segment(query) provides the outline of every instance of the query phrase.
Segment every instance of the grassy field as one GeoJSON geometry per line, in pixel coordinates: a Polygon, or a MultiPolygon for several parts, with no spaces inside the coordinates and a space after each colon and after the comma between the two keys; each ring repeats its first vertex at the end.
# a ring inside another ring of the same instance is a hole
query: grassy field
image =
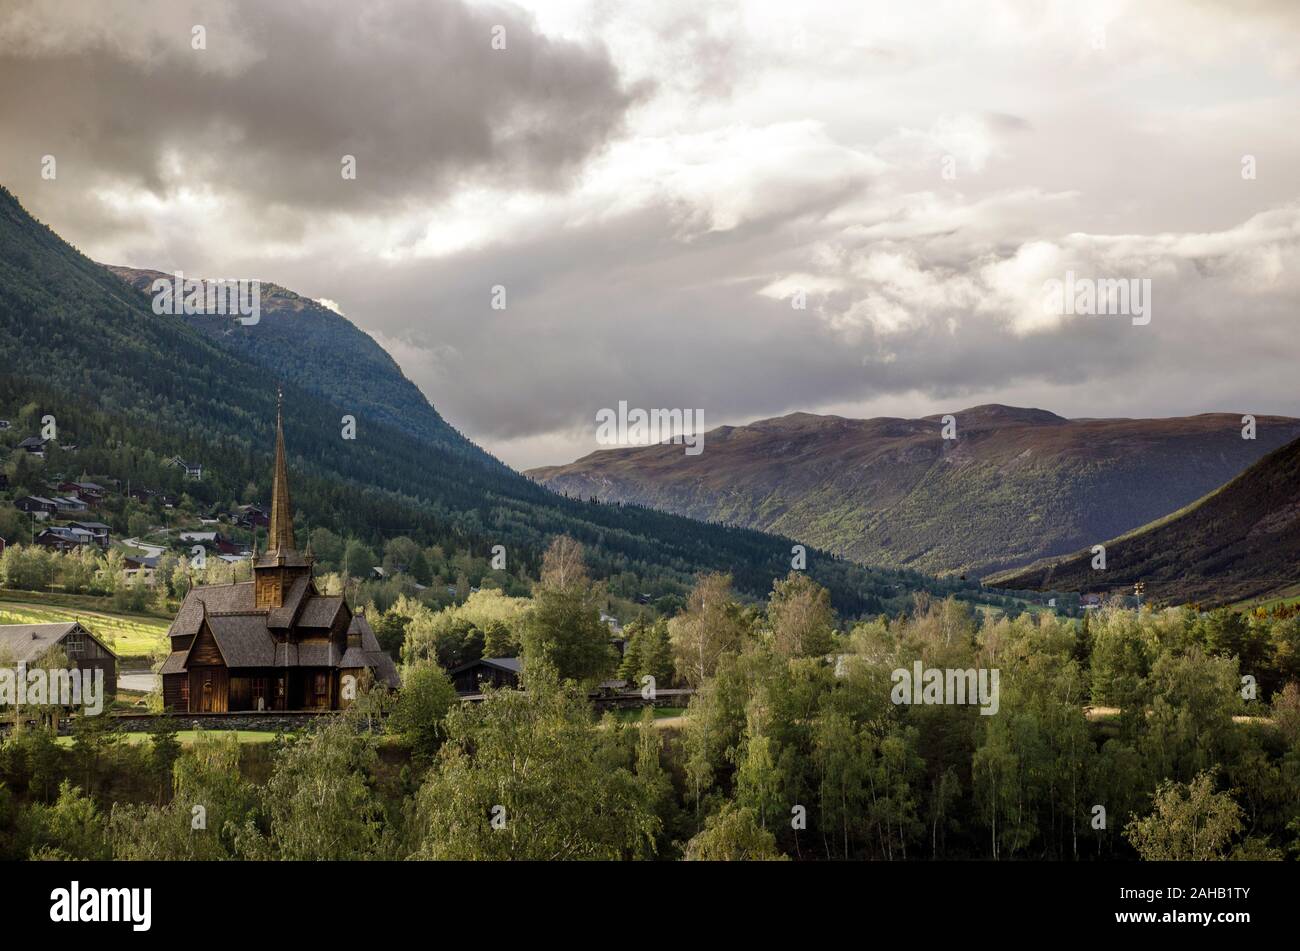
{"type": "MultiPolygon", "coordinates": [[[[167,652],[166,633],[170,621],[151,616],[123,614],[77,605],[73,596],[63,595],[48,599],[36,592],[4,592],[0,597],[0,624],[31,624],[64,622],[76,620],[103,640],[121,657],[159,657],[167,652]]],[[[85,598],[86,603],[100,600],[85,598]]]]}
{"type": "MultiPolygon", "coordinates": [[[[1006,614],[1006,610],[1002,606],[978,603],[973,606],[975,611],[985,619],[991,622],[995,621],[1006,614]]],[[[1045,613],[1058,614],[1056,608],[1017,599],[1024,613],[1033,615],[1045,613]]]]}
{"type": "Polygon", "coordinates": [[[1300,601],[1300,585],[1292,585],[1279,592],[1277,596],[1263,599],[1250,599],[1230,605],[1231,609],[1239,611],[1252,611],[1259,607],[1269,610],[1278,606],[1291,606],[1300,601]]]}
{"type": "MultiPolygon", "coordinates": [[[[202,731],[208,736],[223,736],[233,732],[240,744],[261,744],[271,742],[280,734],[268,731],[203,731],[185,730],[177,732],[177,737],[182,746],[191,746],[202,731]]],[[[121,733],[124,743],[137,744],[149,742],[150,734],[145,732],[121,733]]],[[[74,740],[72,736],[61,736],[57,738],[58,745],[71,746],[74,740]]]]}

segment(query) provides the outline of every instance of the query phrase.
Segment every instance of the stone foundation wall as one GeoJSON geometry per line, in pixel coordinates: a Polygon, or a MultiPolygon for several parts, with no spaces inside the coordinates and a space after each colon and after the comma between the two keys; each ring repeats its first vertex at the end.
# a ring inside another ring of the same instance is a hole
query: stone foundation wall
{"type": "MultiPolygon", "coordinates": [[[[134,714],[112,715],[107,717],[111,729],[118,732],[150,732],[164,722],[173,730],[218,730],[292,732],[314,729],[339,715],[341,711],[309,712],[261,712],[158,714],[134,714]]],[[[59,725],[58,735],[71,735],[75,718],[61,717],[59,725]]],[[[0,721],[0,735],[7,733],[13,726],[12,719],[0,721]]]]}

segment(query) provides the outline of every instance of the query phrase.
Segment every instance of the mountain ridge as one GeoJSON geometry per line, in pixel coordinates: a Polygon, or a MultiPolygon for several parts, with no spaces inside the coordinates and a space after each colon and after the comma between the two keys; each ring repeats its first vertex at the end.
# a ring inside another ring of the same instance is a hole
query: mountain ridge
{"type": "Polygon", "coordinates": [[[1241,439],[1241,415],[1213,413],[1158,419],[1067,419],[1043,409],[984,404],[955,412],[912,419],[879,417],[864,420],[798,413],[705,432],[703,453],[689,458],[674,446],[640,446],[598,450],[567,465],[532,468],[525,475],[566,494],[657,507],[691,517],[779,532],[858,561],[942,573],[987,573],[1070,552],[1100,537],[1112,537],[1179,508],[1232,478],[1267,452],[1300,435],[1300,419],[1259,415],[1256,441],[1241,439]],[[942,419],[955,417],[957,439],[942,440],[942,419]]]}
{"type": "MultiPolygon", "coordinates": [[[[483,462],[505,466],[450,425],[375,339],[335,310],[274,282],[261,281],[259,324],[249,326],[219,315],[196,315],[186,318],[208,338],[266,367],[277,370],[304,388],[336,401],[343,397],[359,404],[353,410],[453,451],[466,452],[483,462]],[[347,375],[351,389],[345,394],[326,386],[331,380],[347,375]],[[301,352],[306,340],[319,340],[308,355],[301,352]]],[[[112,265],[102,265],[148,298],[151,286],[156,279],[172,280],[174,276],[165,272],[112,265]]]]}

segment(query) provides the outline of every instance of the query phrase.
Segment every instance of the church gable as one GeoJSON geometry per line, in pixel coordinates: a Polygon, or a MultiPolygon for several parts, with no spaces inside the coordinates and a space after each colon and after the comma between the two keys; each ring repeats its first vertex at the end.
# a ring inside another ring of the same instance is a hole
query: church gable
{"type": "Polygon", "coordinates": [[[201,627],[190,650],[186,663],[187,669],[196,666],[226,666],[226,662],[214,637],[206,621],[201,627]]]}

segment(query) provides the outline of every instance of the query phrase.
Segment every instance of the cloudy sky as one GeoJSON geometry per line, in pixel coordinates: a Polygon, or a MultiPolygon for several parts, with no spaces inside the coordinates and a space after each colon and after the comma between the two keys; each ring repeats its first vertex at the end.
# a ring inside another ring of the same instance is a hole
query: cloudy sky
{"type": "Polygon", "coordinates": [[[204,275],[259,277],[329,301],[386,347],[451,423],[518,468],[567,461],[595,447],[595,412],[618,405],[702,409],[708,427],[797,411],[916,416],[992,401],[1043,407],[1068,416],[1147,416],[1217,411],[1300,414],[1300,135],[1300,5],[1289,0],[1078,2],[785,2],[546,0],[521,5],[441,0],[222,2],[215,0],[2,0],[0,21],[0,180],[36,215],[97,261],[204,275]],[[1152,320],[1045,313],[1044,284],[1071,271],[1080,277],[1150,279],[1152,320]],[[56,156],[57,179],[41,179],[42,156],[56,156]],[[356,180],[340,175],[342,155],[356,156],[356,180]],[[506,309],[491,308],[495,285],[506,288],[506,309]]]}

